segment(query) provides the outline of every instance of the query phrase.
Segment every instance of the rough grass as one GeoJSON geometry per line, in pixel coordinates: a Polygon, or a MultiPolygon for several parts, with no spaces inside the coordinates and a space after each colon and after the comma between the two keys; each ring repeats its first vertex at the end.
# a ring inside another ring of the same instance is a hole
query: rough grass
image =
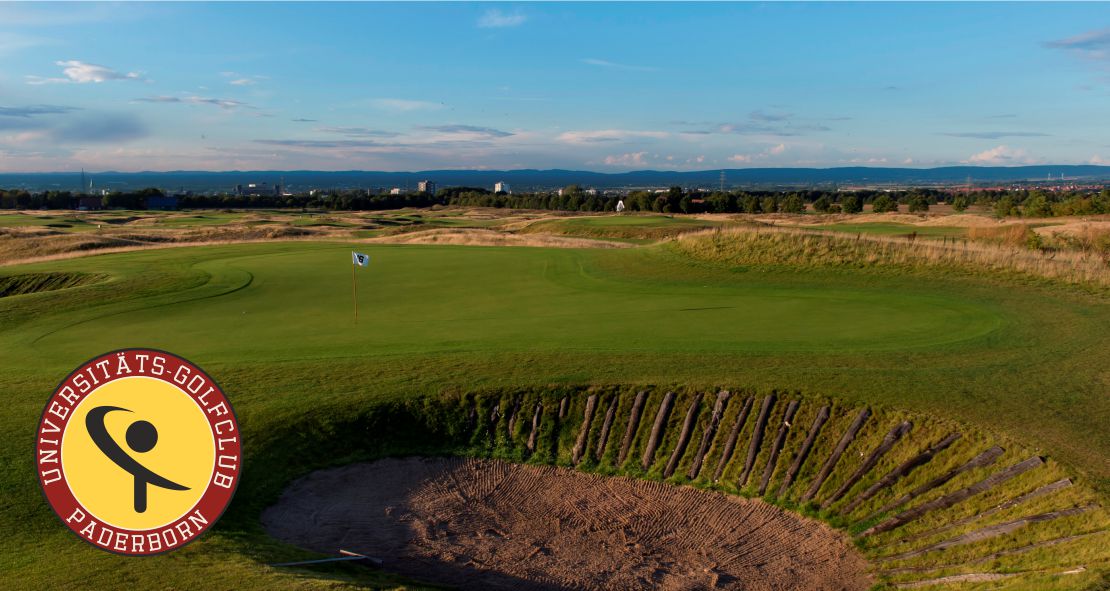
{"type": "MultiPolygon", "coordinates": [[[[167,249],[20,266],[4,273],[89,272],[111,274],[112,282],[0,300],[0,346],[5,362],[0,385],[6,403],[0,415],[0,569],[18,586],[160,587],[169,579],[183,587],[219,584],[241,588],[330,587],[309,571],[277,572],[262,563],[304,555],[268,540],[257,527],[257,512],[292,477],[319,465],[427,449],[408,425],[388,418],[389,407],[424,404],[430,392],[474,392],[486,388],[545,395],[575,390],[566,384],[690,384],[691,388],[738,383],[764,394],[774,388],[838,396],[847,414],[864,404],[884,404],[953,419],[1023,441],[1065,461],[1070,471],[1107,491],[1109,351],[1104,340],[1110,321],[1105,298],[1040,282],[1012,281],[1017,274],[953,272],[947,266],[733,266],[689,256],[673,247],[581,250],[362,245],[378,263],[359,278],[364,303],[357,326],[350,319],[349,243],[284,242],[167,249]],[[231,510],[210,536],[183,552],[152,560],[123,561],[75,542],[43,504],[26,454],[43,400],[61,376],[95,352],[136,344],[166,348],[195,360],[221,380],[236,406],[247,439],[246,478],[231,510]]],[[[397,582],[338,568],[325,571],[346,580],[390,586],[397,582]]],[[[551,458],[566,458],[554,442],[573,445],[573,433],[541,437],[541,446],[551,458]]],[[[454,415],[428,406],[420,415],[454,430],[454,415]]],[[[847,424],[830,420],[818,445],[831,446],[847,424]]],[[[750,426],[741,435],[729,474],[747,452],[750,426]]],[[[681,423],[689,390],[682,390],[669,421],[681,423]]],[[[807,403],[794,423],[808,428],[813,411],[807,403]]],[[[641,429],[650,429],[655,403],[648,403],[641,429]]],[[[618,443],[624,420],[617,419],[611,440],[618,443]]],[[[663,458],[674,441],[668,434],[657,457],[663,458]]],[[[517,441],[531,414],[514,424],[517,441]]],[[[582,400],[567,415],[580,422],[582,400]]],[[[719,428],[725,433],[735,415],[727,413],[719,428]]],[[[880,438],[887,425],[860,434],[880,438]]]]}
{"type": "MultiPolygon", "coordinates": [[[[735,266],[764,266],[806,268],[886,269],[898,272],[927,270],[952,270],[967,274],[988,273],[1040,278],[1097,289],[1110,288],[1110,260],[1084,252],[1051,252],[972,241],[957,242],[919,241],[871,235],[844,236],[838,233],[816,233],[802,230],[778,228],[737,228],[695,233],[679,237],[672,245],[676,250],[695,259],[735,266]]],[[[1003,226],[1002,230],[1028,236],[1028,228],[1017,226],[1003,226]]]]}
{"type": "Polygon", "coordinates": [[[561,248],[615,248],[628,247],[632,245],[612,241],[598,240],[541,234],[513,234],[491,230],[467,228],[424,230],[393,234],[369,239],[367,242],[397,244],[428,244],[482,246],[511,246],[561,248]]]}
{"type": "Polygon", "coordinates": [[[542,220],[520,228],[521,233],[541,233],[599,239],[609,239],[651,242],[674,237],[687,233],[721,226],[722,222],[699,219],[689,216],[676,216],[641,214],[625,214],[623,215],[600,215],[580,216],[549,220],[542,220]]]}
{"type": "Polygon", "coordinates": [[[5,297],[70,288],[106,279],[108,275],[83,273],[30,273],[19,275],[0,276],[0,298],[5,297]]]}

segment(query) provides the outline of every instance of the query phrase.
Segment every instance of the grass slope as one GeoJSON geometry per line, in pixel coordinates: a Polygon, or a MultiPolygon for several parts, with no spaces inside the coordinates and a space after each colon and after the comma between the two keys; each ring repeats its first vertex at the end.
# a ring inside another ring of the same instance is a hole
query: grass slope
{"type": "MultiPolygon", "coordinates": [[[[320,243],[275,243],[142,251],[3,268],[2,273],[81,272],[109,275],[106,281],[77,288],[0,298],[0,392],[6,401],[0,416],[0,572],[28,587],[80,585],[153,587],[172,581],[186,588],[210,581],[239,588],[334,584],[263,569],[252,557],[282,554],[256,527],[257,510],[291,467],[343,461],[352,455],[336,425],[355,423],[370,448],[386,454],[393,449],[371,407],[441,390],[593,383],[741,384],[762,391],[789,389],[899,407],[974,423],[1031,444],[1107,490],[1110,444],[1104,426],[1110,419],[1110,350],[1105,345],[1110,309],[1104,297],[985,276],[949,277],[942,268],[901,275],[862,269],[736,267],[699,263],[668,247],[609,251],[428,246],[357,246],[372,257],[371,269],[359,272],[360,323],[351,322],[349,245],[320,243]],[[94,354],[124,345],[166,348],[199,363],[221,381],[236,406],[245,434],[248,474],[232,509],[214,534],[181,552],[148,560],[127,560],[87,547],[58,525],[36,489],[30,454],[34,426],[48,393],[70,369],[94,354]]],[[[353,568],[332,570],[340,578],[354,576],[353,568]]]]}

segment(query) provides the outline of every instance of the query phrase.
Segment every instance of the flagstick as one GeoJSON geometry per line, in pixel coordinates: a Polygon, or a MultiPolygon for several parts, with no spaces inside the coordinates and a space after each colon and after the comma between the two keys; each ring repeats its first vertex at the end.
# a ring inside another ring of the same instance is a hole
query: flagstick
{"type": "Polygon", "coordinates": [[[354,321],[357,325],[358,312],[357,307],[357,284],[355,268],[357,266],[353,264],[351,265],[352,273],[352,288],[353,292],[354,312],[354,321]]]}

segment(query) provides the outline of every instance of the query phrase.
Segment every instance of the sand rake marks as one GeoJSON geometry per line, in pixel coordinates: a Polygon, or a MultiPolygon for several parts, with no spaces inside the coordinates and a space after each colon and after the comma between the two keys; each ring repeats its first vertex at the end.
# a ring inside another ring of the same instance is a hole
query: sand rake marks
{"type": "Polygon", "coordinates": [[[742,488],[746,485],[760,448],[769,416],[776,399],[775,395],[771,394],[765,398],[761,406],[760,412],[753,430],[744,467],[737,481],[737,487],[742,488]]]}
{"type": "Polygon", "coordinates": [[[630,411],[627,427],[622,442],[618,458],[617,465],[619,466],[623,465],[627,458],[633,440],[637,431],[642,414],[644,405],[647,395],[647,391],[641,391],[637,393],[630,411]]]}
{"type": "Polygon", "coordinates": [[[895,529],[913,521],[933,511],[946,509],[954,505],[988,490],[1032,469],[1044,464],[1044,460],[1039,456],[1034,456],[1026,460],[1013,465],[961,490],[949,494],[906,511],[866,530],[859,535],[861,538],[895,529]]]}
{"type": "Polygon", "coordinates": [[[792,463],[788,470],[778,493],[778,497],[783,497],[789,489],[808,456],[822,427],[828,419],[832,408],[828,405],[824,405],[819,411],[800,449],[796,454],[792,463]]]}
{"type": "Polygon", "coordinates": [[[592,394],[588,396],[584,413],[583,419],[572,454],[572,461],[573,465],[577,465],[585,454],[588,443],[588,438],[591,424],[596,409],[598,394],[592,394]]]}
{"type": "Polygon", "coordinates": [[[908,421],[903,421],[890,430],[881,442],[849,478],[845,480],[839,488],[827,499],[822,503],[821,507],[826,508],[840,499],[865,475],[869,472],[888,451],[906,434],[912,429],[912,423],[908,421]]]}
{"type": "Polygon", "coordinates": [[[723,417],[730,394],[727,390],[719,392],[708,424],[704,432],[698,449],[693,462],[687,474],[688,479],[692,480],[696,479],[701,470],[704,459],[709,450],[720,423],[723,417]]]}
{"type": "Polygon", "coordinates": [[[938,453],[946,449],[961,437],[961,433],[953,432],[935,444],[928,447],[896,467],[867,489],[860,494],[841,511],[841,515],[848,515],[857,509],[860,505],[882,490],[890,486],[913,471],[914,469],[927,463],[938,453]]]}
{"type": "Polygon", "coordinates": [[[664,477],[667,478],[671,477],[676,469],[678,463],[685,452],[687,446],[699,411],[703,394],[698,392],[694,397],[687,411],[679,436],[679,438],[664,470],[664,477]]]}
{"type": "Polygon", "coordinates": [[[819,472],[801,499],[803,503],[808,502],[814,498],[848,446],[852,442],[871,414],[870,408],[864,408],[858,414],[854,421],[845,432],[819,472]]]}
{"type": "Polygon", "coordinates": [[[748,397],[745,400],[727,439],[721,456],[716,467],[713,478],[714,484],[719,480],[732,456],[740,433],[753,405],[754,401],[754,397],[748,397]]]}
{"type": "Polygon", "coordinates": [[[641,466],[643,470],[647,471],[653,462],[655,453],[661,440],[675,397],[675,392],[667,392],[663,399],[658,411],[646,446],[641,461],[641,466]]]}
{"type": "Polygon", "coordinates": [[[759,496],[764,494],[777,463],[778,457],[784,444],[794,416],[798,409],[800,402],[796,400],[789,402],[786,410],[776,438],[772,446],[770,456],[766,465],[758,490],[759,496]]]}

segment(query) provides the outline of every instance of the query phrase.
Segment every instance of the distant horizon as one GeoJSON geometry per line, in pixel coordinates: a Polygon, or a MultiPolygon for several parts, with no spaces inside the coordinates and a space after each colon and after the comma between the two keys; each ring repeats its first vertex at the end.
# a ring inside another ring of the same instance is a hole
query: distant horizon
{"type": "Polygon", "coordinates": [[[0,177],[22,175],[80,175],[117,174],[122,175],[167,174],[305,173],[334,174],[351,173],[392,174],[416,174],[440,172],[458,173],[462,172],[485,173],[512,172],[557,172],[584,173],[600,175],[624,175],[640,173],[672,173],[685,174],[755,171],[781,171],[790,170],[813,171],[852,170],[858,169],[884,171],[931,171],[949,169],[1011,170],[1041,168],[1084,168],[1110,171],[1110,164],[1086,164],[1043,163],[1037,164],[993,165],[955,164],[939,166],[888,166],[866,165],[813,166],[724,167],[696,169],[685,169],[648,168],[628,170],[592,170],[587,168],[537,167],[515,168],[438,168],[399,170],[367,169],[315,169],[311,168],[267,169],[195,169],[135,170],[102,169],[0,171],[0,177]]]}
{"type": "Polygon", "coordinates": [[[106,170],[121,172],[259,170],[374,171],[564,169],[616,173],[647,170],[687,171],[753,168],[909,167],[1110,164],[1110,3],[93,3],[84,3],[0,3],[0,172],[106,170]]]}

